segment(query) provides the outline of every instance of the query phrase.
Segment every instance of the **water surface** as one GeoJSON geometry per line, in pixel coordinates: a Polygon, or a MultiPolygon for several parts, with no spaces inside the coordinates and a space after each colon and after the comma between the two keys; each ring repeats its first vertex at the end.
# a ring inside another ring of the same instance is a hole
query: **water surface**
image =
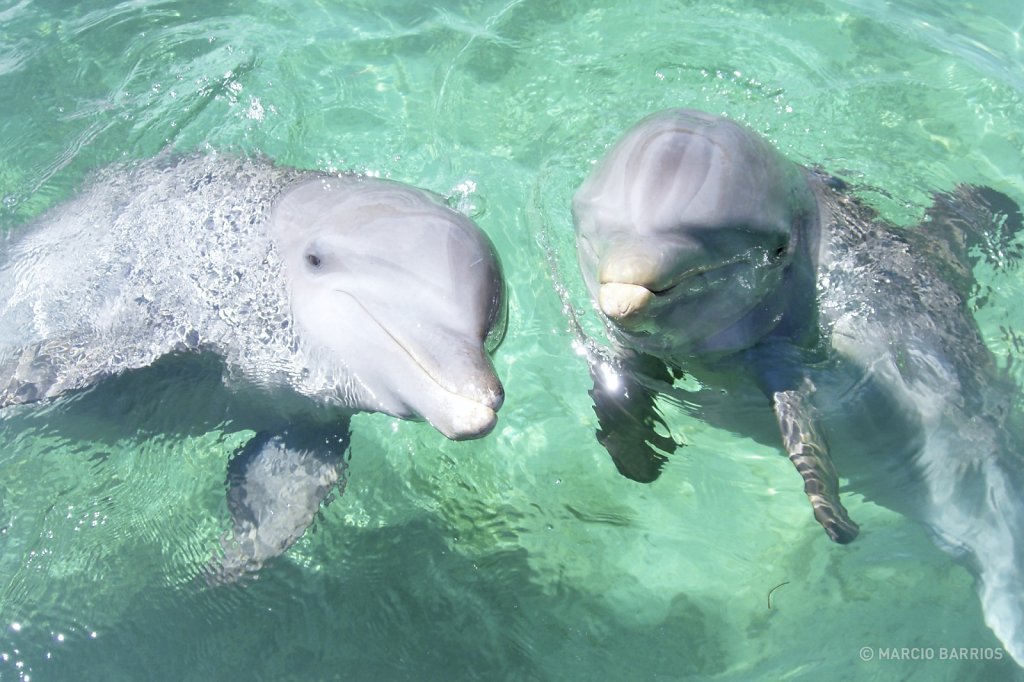
{"type": "MultiPolygon", "coordinates": [[[[337,679],[438,680],[689,679],[1007,679],[1019,673],[1011,661],[940,660],[940,649],[1000,646],[985,626],[968,574],[933,546],[921,528],[853,493],[845,500],[863,535],[849,547],[830,544],[810,514],[798,477],[779,450],[706,425],[678,408],[671,428],[688,443],[653,486],[622,479],[595,440],[587,370],[573,345],[551,270],[579,310],[589,310],[573,261],[568,199],[591,165],[626,127],[652,111],[672,106],[697,107],[745,121],[794,159],[838,172],[895,224],[915,224],[934,192],[962,182],[988,184],[1024,202],[1024,15],[1017,2],[745,1],[549,2],[151,2],[24,0],[0,3],[0,227],[12,231],[72,194],[94,168],[172,150],[234,150],[309,169],[354,170],[403,180],[447,195],[486,230],[502,255],[511,291],[510,332],[495,361],[508,393],[497,430],[481,442],[450,443],[428,426],[371,414],[356,416],[348,487],[304,538],[248,587],[205,592],[192,581],[229,523],[223,485],[228,455],[251,434],[190,418],[213,389],[187,374],[156,383],[144,374],[0,422],[0,679],[337,679]],[[878,660],[883,648],[931,648],[934,660],[878,660]]],[[[1004,367],[1020,353],[1022,274],[984,262],[977,315],[989,344],[1004,367]]],[[[583,326],[600,331],[592,311],[583,326]]]]}

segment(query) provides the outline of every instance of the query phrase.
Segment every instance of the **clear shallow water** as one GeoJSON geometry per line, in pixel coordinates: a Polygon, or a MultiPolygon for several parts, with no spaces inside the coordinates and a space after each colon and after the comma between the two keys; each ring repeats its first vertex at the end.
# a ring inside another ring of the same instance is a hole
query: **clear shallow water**
{"type": "MultiPolygon", "coordinates": [[[[992,185],[1024,203],[1023,13],[1016,3],[863,2],[583,3],[333,3],[26,2],[0,4],[0,223],[10,230],[70,195],[92,168],[173,149],[235,149],[300,167],[369,171],[449,194],[489,233],[502,254],[512,294],[509,334],[495,361],[508,393],[497,430],[483,441],[453,444],[428,427],[373,415],[356,416],[348,488],[307,536],[247,589],[199,590],[191,580],[229,523],[222,487],[227,457],[246,437],[200,415],[217,392],[188,376],[132,377],[0,425],[0,679],[617,679],[1008,679],[1018,673],[1010,661],[939,661],[941,647],[998,647],[983,621],[968,574],[936,549],[917,526],[852,494],[845,499],[864,533],[848,548],[830,544],[813,521],[792,466],[777,450],[706,425],[679,409],[671,426],[689,443],[653,486],[625,481],[594,440],[587,371],[577,354],[550,273],[547,244],[574,304],[587,308],[572,260],[568,199],[592,162],[631,123],[657,108],[685,105],[731,115],[765,134],[790,157],[841,172],[894,223],[915,223],[933,191],[966,182],[992,185]],[[860,648],[931,647],[932,661],[861,660],[860,648]]],[[[988,342],[1004,365],[1016,351],[1022,274],[984,266],[977,272],[990,294],[977,314],[988,342]]]]}

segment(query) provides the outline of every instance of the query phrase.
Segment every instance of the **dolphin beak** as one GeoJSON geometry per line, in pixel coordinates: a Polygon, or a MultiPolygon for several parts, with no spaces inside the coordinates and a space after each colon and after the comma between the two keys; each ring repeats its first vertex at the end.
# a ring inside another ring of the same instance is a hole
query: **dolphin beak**
{"type": "Polygon", "coordinates": [[[407,344],[395,339],[408,359],[411,374],[418,374],[420,379],[406,388],[404,398],[413,409],[450,440],[468,440],[485,436],[495,427],[497,414],[504,401],[504,390],[494,370],[491,359],[485,352],[480,341],[461,339],[456,336],[447,336],[442,339],[434,339],[433,344],[444,344],[444,355],[433,354],[429,346],[415,343],[411,338],[407,344]]]}
{"type": "Polygon", "coordinates": [[[480,438],[492,431],[497,421],[497,413],[504,401],[504,392],[489,359],[480,347],[477,353],[465,348],[463,356],[470,364],[464,365],[454,361],[435,366],[412,347],[399,344],[409,369],[408,380],[401,392],[409,407],[446,437],[456,441],[480,438]]]}
{"type": "Polygon", "coordinates": [[[653,293],[643,286],[618,282],[607,282],[600,286],[598,302],[603,313],[617,323],[629,326],[631,322],[638,322],[654,297],[653,293]]]}

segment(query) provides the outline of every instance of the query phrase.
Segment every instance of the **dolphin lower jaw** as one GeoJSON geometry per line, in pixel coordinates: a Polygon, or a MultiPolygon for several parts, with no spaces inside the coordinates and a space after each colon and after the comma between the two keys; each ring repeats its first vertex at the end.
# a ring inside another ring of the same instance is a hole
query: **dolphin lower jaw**
{"type": "Polygon", "coordinates": [[[491,432],[497,423],[497,410],[489,405],[447,391],[432,381],[429,385],[414,386],[408,391],[372,395],[370,399],[360,404],[360,409],[386,414],[399,419],[413,421],[425,421],[449,440],[460,441],[481,438],[491,432]]]}
{"type": "MultiPolygon", "coordinates": [[[[503,393],[492,394],[488,397],[469,397],[449,390],[440,384],[430,374],[420,371],[412,356],[406,356],[406,368],[409,372],[399,386],[390,381],[379,382],[367,376],[360,381],[370,398],[362,407],[367,410],[379,412],[407,420],[424,420],[450,440],[460,441],[483,437],[493,429],[497,421],[497,412],[503,401],[503,393]],[[375,390],[372,384],[384,384],[375,390]]],[[[481,393],[475,390],[466,392],[481,393]]]]}
{"type": "Polygon", "coordinates": [[[598,275],[597,301],[602,312],[615,323],[634,331],[641,331],[646,320],[654,314],[652,308],[666,304],[670,301],[694,300],[718,289],[735,277],[738,270],[749,263],[744,258],[709,266],[693,267],[673,273],[660,273],[660,269],[654,266],[654,258],[642,259],[637,257],[611,258],[605,257],[598,275]]]}
{"type": "Polygon", "coordinates": [[[413,349],[392,336],[407,361],[410,374],[418,377],[391,390],[399,401],[417,416],[424,419],[450,440],[468,440],[483,437],[495,427],[497,414],[504,401],[504,391],[487,358],[481,349],[481,362],[486,363],[486,367],[479,367],[474,373],[482,380],[474,381],[469,379],[454,387],[450,381],[442,381],[438,374],[443,374],[446,369],[443,365],[432,371],[417,356],[413,349]]]}
{"type": "MultiPolygon", "coordinates": [[[[421,384],[421,388],[408,398],[407,403],[419,415],[450,440],[469,440],[483,437],[492,431],[497,421],[497,413],[504,401],[504,390],[491,369],[487,376],[488,380],[484,382],[472,382],[454,389],[442,384],[430,373],[424,370],[426,380],[421,384]]],[[[410,360],[419,365],[414,355],[409,353],[410,360]]]]}
{"type": "Polygon", "coordinates": [[[654,293],[645,287],[639,285],[619,282],[608,282],[600,285],[598,299],[599,307],[605,315],[616,323],[628,328],[635,328],[644,322],[645,318],[644,314],[654,297],[654,293]]]}
{"type": "Polygon", "coordinates": [[[470,440],[480,438],[491,432],[497,423],[497,415],[496,411],[487,406],[462,397],[453,395],[450,408],[435,417],[428,416],[424,417],[431,425],[449,439],[455,441],[470,440]]]}
{"type": "Polygon", "coordinates": [[[596,297],[601,311],[607,319],[609,329],[625,348],[631,348],[649,355],[666,359],[727,354],[748,347],[778,324],[778,315],[772,317],[770,325],[760,319],[765,299],[744,297],[741,292],[731,292],[720,286],[708,285],[701,274],[677,282],[665,290],[653,291],[644,286],[619,282],[607,282],[599,286],[596,297]]]}
{"type": "Polygon", "coordinates": [[[379,347],[382,342],[393,346],[397,356],[393,355],[385,371],[356,372],[358,381],[371,397],[372,403],[365,408],[405,419],[424,419],[450,440],[467,440],[483,437],[495,427],[498,412],[504,400],[503,389],[483,349],[483,340],[479,344],[481,357],[474,374],[480,377],[481,381],[465,380],[459,383],[442,380],[447,368],[443,365],[436,367],[420,358],[413,345],[405,341],[374,315],[353,294],[337,288],[336,293],[342,294],[364,314],[371,326],[380,333],[378,343],[369,343],[379,347]]]}

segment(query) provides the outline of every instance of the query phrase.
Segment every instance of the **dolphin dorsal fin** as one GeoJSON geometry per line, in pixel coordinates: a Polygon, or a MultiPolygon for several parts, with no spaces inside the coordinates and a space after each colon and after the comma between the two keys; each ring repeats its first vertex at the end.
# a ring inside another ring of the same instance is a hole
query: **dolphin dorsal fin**
{"type": "Polygon", "coordinates": [[[957,290],[964,292],[970,291],[974,284],[971,272],[981,256],[1001,268],[1016,267],[1024,257],[1024,246],[1015,239],[1024,226],[1020,206],[1006,194],[985,186],[959,184],[951,192],[934,193],[932,206],[927,209],[921,229],[914,232],[915,246],[929,253],[949,268],[946,274],[954,278],[957,290]]]}

